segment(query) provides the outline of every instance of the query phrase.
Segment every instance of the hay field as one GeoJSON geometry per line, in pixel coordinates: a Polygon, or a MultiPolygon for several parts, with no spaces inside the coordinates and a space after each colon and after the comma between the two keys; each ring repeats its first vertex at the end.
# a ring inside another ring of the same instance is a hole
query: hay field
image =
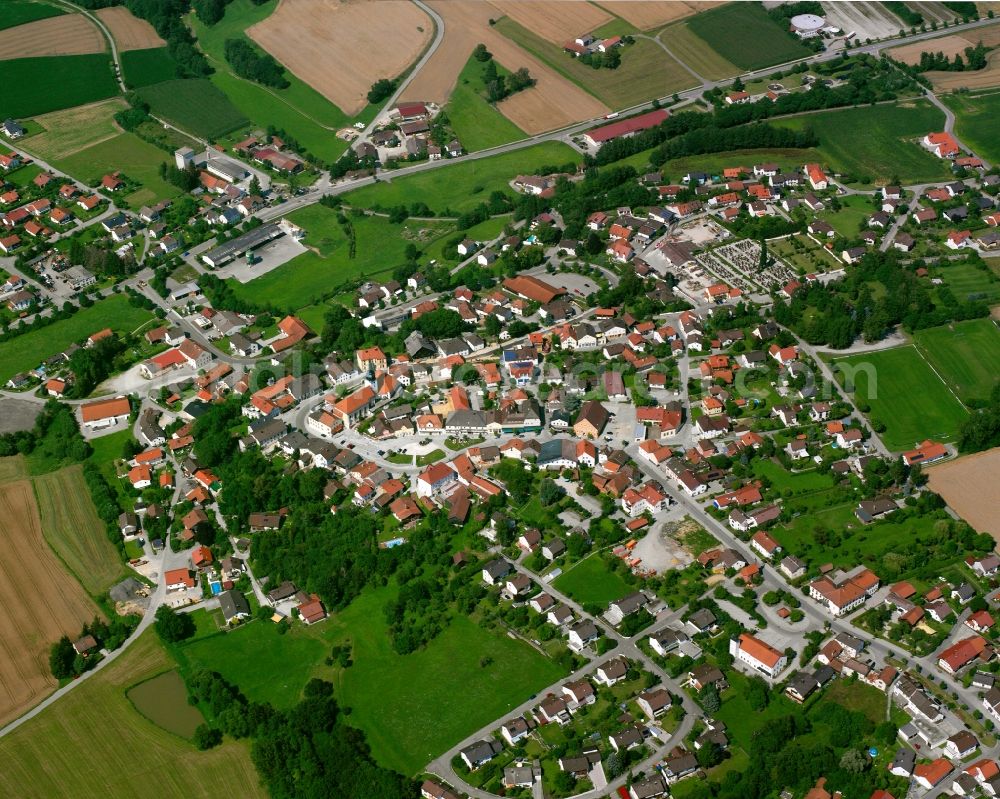
{"type": "Polygon", "coordinates": [[[0,740],[0,757],[5,765],[0,771],[0,795],[22,799],[44,799],[73,796],[77,799],[130,799],[142,793],[162,799],[215,799],[223,795],[244,799],[266,799],[250,759],[248,743],[229,740],[209,751],[199,753],[191,743],[161,728],[140,714],[125,695],[130,687],[175,666],[150,629],[107,668],[88,679],[37,716],[0,740]]]}
{"type": "Polygon", "coordinates": [[[0,31],[0,60],[44,56],[90,54],[104,52],[106,41],[96,26],[80,14],[66,14],[41,20],[0,31]]]}
{"type": "Polygon", "coordinates": [[[5,457],[0,458],[0,484],[22,479],[28,477],[27,463],[23,455],[17,455],[13,456],[5,457]]]}
{"type": "Polygon", "coordinates": [[[108,538],[104,523],[98,516],[83,478],[82,466],[74,465],[34,479],[35,494],[40,513],[43,535],[58,557],[92,595],[103,594],[122,573],[121,555],[108,538]]]}
{"type": "Polygon", "coordinates": [[[1000,470],[1000,447],[967,456],[939,465],[933,465],[926,468],[930,489],[943,497],[949,506],[978,531],[987,532],[1000,542],[1000,482],[995,478],[1000,470]]]}
{"type": "Polygon", "coordinates": [[[691,16],[705,10],[722,4],[726,0],[673,0],[667,3],[660,0],[606,0],[599,5],[643,30],[647,30],[661,26],[671,22],[691,16]]]}
{"type": "Polygon", "coordinates": [[[521,0],[493,0],[492,4],[501,14],[509,17],[548,41],[560,45],[567,40],[584,33],[589,33],[612,19],[612,14],[591,3],[578,0],[536,0],[532,3],[521,0]]]}
{"type": "Polygon", "coordinates": [[[108,100],[37,116],[34,120],[44,128],[43,132],[33,135],[26,146],[36,155],[47,161],[64,158],[118,135],[120,131],[115,124],[113,118],[114,113],[128,106],[121,98],[113,98],[108,100]]]}
{"type": "Polygon", "coordinates": [[[595,98],[526,52],[489,25],[489,19],[497,13],[489,4],[466,1],[431,0],[430,5],[445,19],[445,35],[440,47],[408,86],[400,100],[428,100],[444,103],[450,94],[476,43],[483,42],[501,65],[512,71],[525,66],[538,83],[532,88],[521,92],[497,105],[500,111],[524,132],[534,134],[607,113],[610,109],[595,98]]]}
{"type": "Polygon", "coordinates": [[[137,18],[126,8],[122,6],[99,9],[95,13],[98,17],[110,31],[119,51],[139,50],[162,47],[166,44],[147,21],[137,18]]]}
{"type": "Polygon", "coordinates": [[[354,116],[367,106],[366,94],[375,80],[399,76],[418,58],[433,36],[434,25],[429,16],[408,0],[382,0],[378,3],[362,0],[344,3],[339,0],[282,0],[275,12],[246,31],[249,36],[299,78],[314,88],[348,115],[354,116]]]}
{"type": "Polygon", "coordinates": [[[51,552],[43,538],[41,524],[30,481],[21,480],[0,486],[0,517],[5,521],[0,527],[0,613],[0,724],[12,720],[33,706],[57,686],[48,666],[49,647],[63,634],[77,635],[82,623],[101,613],[51,552]]]}

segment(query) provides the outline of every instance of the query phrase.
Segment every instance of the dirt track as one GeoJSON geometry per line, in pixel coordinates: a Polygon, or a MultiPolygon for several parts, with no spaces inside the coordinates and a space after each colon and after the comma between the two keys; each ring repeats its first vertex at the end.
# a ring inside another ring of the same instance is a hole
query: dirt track
{"type": "Polygon", "coordinates": [[[22,480],[0,486],[0,593],[0,689],[0,725],[24,712],[56,687],[48,666],[49,647],[64,633],[74,638],[82,625],[100,612],[57,560],[43,539],[40,520],[30,481],[22,480]]]}
{"type": "Polygon", "coordinates": [[[492,4],[498,11],[497,17],[505,15],[548,41],[559,44],[580,34],[591,32],[612,19],[612,15],[593,4],[579,0],[535,0],[529,3],[522,0],[493,0],[492,4]]]}
{"type": "Polygon", "coordinates": [[[609,112],[605,105],[524,51],[489,25],[490,17],[496,18],[499,12],[489,4],[462,0],[432,0],[429,4],[445,19],[445,36],[439,48],[407,88],[401,100],[446,102],[460,73],[477,42],[485,43],[500,64],[513,71],[525,66],[537,81],[537,86],[520,93],[498,105],[499,110],[527,133],[536,134],[609,112]]]}
{"type": "Polygon", "coordinates": [[[929,487],[944,498],[948,504],[978,531],[987,532],[1000,542],[1000,482],[996,479],[1000,470],[1000,447],[988,451],[964,457],[941,465],[928,467],[926,471],[929,477],[929,487]]]}
{"type": "Polygon", "coordinates": [[[685,18],[712,7],[722,4],[723,0],[678,0],[670,2],[659,0],[606,0],[599,5],[643,30],[647,30],[660,27],[676,20],[685,18]]]}
{"type": "Polygon", "coordinates": [[[338,0],[281,0],[277,10],[264,20],[248,29],[248,35],[294,74],[352,117],[367,105],[366,94],[377,79],[397,77],[416,60],[433,37],[434,23],[421,9],[407,0],[381,0],[377,3],[363,0],[345,3],[338,0]]]}
{"type": "Polygon", "coordinates": [[[151,25],[147,21],[134,17],[129,10],[121,6],[101,9],[94,12],[111,32],[119,51],[124,51],[156,48],[165,46],[166,42],[162,40],[151,25]]]}
{"type": "Polygon", "coordinates": [[[67,14],[35,21],[0,31],[0,59],[4,59],[64,55],[78,55],[104,52],[105,40],[96,26],[80,14],[67,14]]]}

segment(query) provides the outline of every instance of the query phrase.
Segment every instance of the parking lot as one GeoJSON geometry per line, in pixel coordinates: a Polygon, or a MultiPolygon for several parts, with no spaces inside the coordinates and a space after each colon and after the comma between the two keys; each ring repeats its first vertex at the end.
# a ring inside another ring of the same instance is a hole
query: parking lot
{"type": "Polygon", "coordinates": [[[246,283],[271,271],[308,250],[304,245],[290,236],[283,236],[254,251],[254,257],[259,260],[252,264],[248,264],[246,258],[239,258],[215,271],[220,279],[233,278],[242,283],[246,283]]]}

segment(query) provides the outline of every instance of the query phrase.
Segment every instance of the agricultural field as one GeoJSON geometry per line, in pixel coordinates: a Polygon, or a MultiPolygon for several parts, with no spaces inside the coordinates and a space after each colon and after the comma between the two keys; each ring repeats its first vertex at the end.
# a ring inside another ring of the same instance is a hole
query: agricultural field
{"type": "Polygon", "coordinates": [[[30,480],[21,480],[0,485],[0,516],[4,521],[0,528],[0,604],[4,609],[0,627],[0,646],[5,653],[0,665],[0,724],[4,724],[26,711],[57,686],[48,664],[49,647],[62,635],[77,635],[82,624],[100,615],[100,611],[52,553],[46,544],[30,480]]]}
{"type": "Polygon", "coordinates": [[[327,0],[301,0],[295,3],[283,3],[271,14],[245,32],[257,44],[284,65],[286,69],[317,91],[349,116],[358,115],[368,104],[366,94],[378,79],[393,79],[407,70],[429,44],[434,33],[434,23],[426,13],[408,0],[382,0],[378,6],[378,25],[372,25],[372,7],[364,2],[332,3],[327,0]],[[331,41],[337,41],[339,46],[331,47],[331,41]]]}
{"type": "Polygon", "coordinates": [[[484,43],[499,64],[511,71],[526,67],[537,82],[534,87],[517,93],[499,104],[499,111],[521,129],[532,134],[561,127],[576,121],[602,115],[611,110],[594,97],[504,36],[489,20],[499,18],[499,11],[488,3],[450,2],[432,0],[431,7],[445,19],[445,34],[442,43],[408,86],[400,100],[431,100],[442,104],[447,101],[460,73],[477,43],[484,43]]]}
{"type": "Polygon", "coordinates": [[[968,89],[973,91],[1000,86],[1000,52],[994,51],[987,56],[987,66],[983,70],[964,72],[930,71],[925,73],[925,77],[930,80],[936,92],[943,93],[963,89],[968,89]]]}
{"type": "Polygon", "coordinates": [[[97,10],[95,14],[109,30],[120,53],[130,51],[164,47],[166,43],[156,32],[150,23],[143,19],[137,18],[126,8],[122,6],[115,6],[97,10]]]}
{"type": "Polygon", "coordinates": [[[25,333],[0,344],[0,382],[4,382],[16,373],[33,369],[45,359],[68,348],[71,344],[79,342],[98,330],[109,326],[118,333],[130,333],[150,320],[152,316],[148,311],[130,305],[127,298],[121,295],[116,295],[96,303],[89,308],[81,309],[68,319],[62,320],[43,328],[25,333]]]}
{"type": "Polygon", "coordinates": [[[224,19],[209,28],[192,15],[188,18],[202,48],[217,71],[210,78],[211,82],[224,93],[235,107],[258,127],[273,125],[294,137],[313,156],[328,161],[336,160],[347,148],[347,143],[334,135],[336,130],[351,122],[350,118],[321,94],[288,71],[285,76],[291,84],[287,89],[276,90],[238,77],[231,72],[224,58],[224,44],[227,38],[243,37],[245,30],[268,17],[278,5],[274,2],[266,2],[259,6],[248,0],[235,0],[227,5],[224,19]]]}
{"type": "Polygon", "coordinates": [[[553,70],[584,89],[610,108],[623,108],[693,86],[696,82],[692,75],[678,62],[672,58],[656,43],[647,39],[637,39],[635,43],[621,49],[621,65],[616,69],[594,69],[564,52],[560,46],[550,43],[508,17],[497,22],[496,29],[543,62],[553,70]]]}
{"type": "Polygon", "coordinates": [[[65,158],[84,149],[119,135],[120,131],[115,124],[113,117],[115,113],[127,107],[123,99],[116,98],[38,116],[33,120],[41,127],[42,132],[31,135],[22,140],[25,146],[31,153],[48,162],[65,158]]]}
{"type": "Polygon", "coordinates": [[[17,27],[0,30],[0,59],[19,59],[46,56],[77,55],[102,53],[106,45],[105,40],[98,27],[81,14],[63,14],[31,22],[17,27]]]}
{"type": "Polygon", "coordinates": [[[278,708],[290,708],[299,701],[303,687],[322,665],[328,649],[305,625],[297,624],[284,635],[279,634],[277,626],[268,621],[253,621],[233,631],[204,636],[175,648],[174,654],[184,673],[207,669],[218,671],[252,700],[269,703],[278,708]]]}
{"type": "Polygon", "coordinates": [[[117,170],[142,184],[142,188],[123,198],[125,202],[136,207],[180,195],[180,190],[160,178],[158,169],[161,163],[170,160],[170,155],[131,133],[122,133],[117,136],[86,148],[56,162],[55,166],[91,185],[96,185],[104,174],[117,170]]]}
{"type": "Polygon", "coordinates": [[[185,79],[181,80],[170,80],[141,88],[138,93],[149,105],[153,113],[164,118],[193,135],[211,139],[217,138],[247,123],[247,117],[208,79],[185,79]]]}
{"type": "Polygon", "coordinates": [[[914,334],[915,344],[924,357],[959,397],[967,403],[971,400],[987,400],[991,391],[1000,379],[996,366],[1000,363],[1000,330],[992,318],[958,322],[944,326],[919,331],[914,334]]]}
{"type": "Polygon", "coordinates": [[[972,148],[984,158],[994,163],[1000,161],[1000,140],[996,135],[996,121],[1000,115],[1000,92],[980,96],[960,95],[947,95],[941,99],[956,113],[955,132],[965,144],[972,148]]]}
{"type": "Polygon", "coordinates": [[[23,455],[10,456],[0,457],[0,484],[11,482],[28,477],[28,471],[26,461],[23,455]]]}
{"type": "MultiPolygon", "coordinates": [[[[662,172],[665,179],[678,180],[689,171],[697,170],[721,177],[726,167],[742,166],[750,169],[757,163],[772,162],[789,169],[800,169],[804,163],[823,160],[820,152],[813,148],[802,149],[794,148],[762,149],[742,150],[682,157],[665,162],[656,170],[662,172]]],[[[616,162],[616,165],[631,165],[642,172],[649,168],[649,158],[654,150],[646,150],[616,162]]]]}
{"type": "Polygon", "coordinates": [[[606,23],[614,19],[613,15],[592,3],[579,0],[536,0],[530,3],[525,3],[518,0],[492,0],[492,4],[500,13],[552,43],[558,45],[579,35],[594,31],[606,23]]]}
{"type": "Polygon", "coordinates": [[[70,795],[84,799],[125,799],[135,796],[137,784],[154,784],[157,799],[211,799],[230,794],[237,786],[239,795],[248,799],[265,799],[267,793],[260,785],[249,755],[249,744],[228,740],[210,751],[199,752],[190,743],[154,724],[137,711],[125,694],[133,686],[174,666],[150,629],[111,665],[87,680],[42,713],[0,740],[0,754],[6,766],[0,771],[0,795],[33,799],[70,795]]]}
{"type": "Polygon", "coordinates": [[[930,489],[943,497],[949,506],[978,531],[987,532],[1000,542],[1000,515],[995,511],[1000,504],[1000,485],[996,479],[997,471],[1000,467],[1000,447],[988,451],[967,456],[942,464],[926,467],[930,489]]]}
{"type": "Polygon", "coordinates": [[[691,31],[703,40],[725,59],[744,70],[753,70],[806,57],[812,52],[773,21],[758,3],[729,3],[693,16],[687,23],[691,31]]]}
{"type": "Polygon", "coordinates": [[[120,54],[123,70],[123,78],[131,88],[139,88],[173,80],[177,77],[177,66],[166,47],[126,51],[120,54]]]}
{"type": "MultiPolygon", "coordinates": [[[[871,406],[870,418],[887,426],[881,437],[891,450],[905,450],[928,438],[941,441],[953,441],[968,412],[914,346],[907,346],[835,359],[832,365],[845,364],[856,370],[855,402],[871,406]]],[[[842,373],[836,376],[843,385],[842,373]]]]}
{"type": "Polygon", "coordinates": [[[472,152],[493,147],[524,138],[525,134],[484,98],[485,85],[482,79],[484,64],[471,57],[460,74],[455,88],[445,109],[451,126],[466,150],[472,152]]]}
{"type": "Polygon", "coordinates": [[[678,0],[671,2],[663,2],[657,0],[606,0],[600,5],[616,15],[628,21],[639,29],[648,30],[681,19],[685,18],[720,5],[720,0],[678,0]]]}
{"type": "MultiPolygon", "coordinates": [[[[962,34],[952,34],[920,43],[914,43],[895,48],[888,52],[892,57],[909,64],[919,63],[921,52],[941,52],[949,58],[964,54],[965,49],[981,43],[987,47],[994,48],[1000,44],[1000,23],[975,29],[962,34]]],[[[981,70],[957,72],[945,71],[928,71],[924,75],[933,85],[934,89],[942,94],[957,89],[979,90],[1000,85],[1000,53],[992,52],[988,55],[986,67],[981,70]]]]}
{"type": "Polygon", "coordinates": [[[366,592],[347,608],[324,622],[323,636],[329,644],[351,641],[353,665],[341,672],[335,682],[338,699],[353,709],[349,722],[363,730],[376,760],[407,775],[417,775],[428,761],[566,674],[555,663],[523,643],[481,627],[468,617],[458,616],[422,650],[401,657],[392,650],[382,609],[390,594],[390,588],[366,592]]]}
{"type": "Polygon", "coordinates": [[[528,148],[484,159],[465,159],[442,170],[431,170],[360,188],[343,195],[344,201],[353,206],[370,208],[378,206],[384,208],[421,202],[425,203],[437,214],[462,213],[487,200],[491,192],[500,191],[515,196],[507,183],[519,174],[528,174],[543,166],[562,166],[571,162],[578,163],[580,159],[579,153],[565,144],[557,142],[546,142],[528,148]]]}
{"type": "Polygon", "coordinates": [[[34,479],[35,495],[40,513],[43,536],[59,559],[91,595],[103,594],[120,575],[122,568],[119,552],[108,539],[104,523],[98,516],[83,478],[82,466],[75,465],[34,479]]]}
{"type": "Polygon", "coordinates": [[[34,0],[8,0],[4,5],[4,13],[0,21],[0,30],[14,27],[37,20],[58,16],[65,13],[62,9],[34,0]]]}
{"type": "Polygon", "coordinates": [[[634,588],[626,583],[621,577],[608,569],[598,553],[579,562],[557,577],[553,582],[553,586],[581,604],[594,603],[605,606],[610,602],[621,598],[633,592],[634,588]]]}
{"type": "Polygon", "coordinates": [[[810,128],[816,132],[820,141],[818,148],[824,162],[837,172],[847,174],[856,182],[882,184],[893,182],[914,183],[948,179],[950,172],[947,163],[922,148],[917,141],[929,131],[940,130],[943,125],[943,113],[926,102],[837,110],[771,120],[772,124],[799,130],[810,128]]]}
{"type": "Polygon", "coordinates": [[[707,45],[708,44],[691,30],[689,23],[685,21],[672,24],[655,34],[668,48],[674,56],[704,78],[716,80],[735,75],[742,70],[733,64],[707,45]]]}
{"type": "Polygon", "coordinates": [[[949,289],[959,301],[982,301],[992,306],[1000,303],[1000,277],[985,263],[981,268],[974,264],[958,262],[954,263],[946,262],[943,264],[934,266],[931,271],[931,278],[943,280],[943,287],[949,289]]]}
{"type": "Polygon", "coordinates": [[[74,55],[31,58],[17,58],[3,62],[3,70],[6,82],[4,93],[4,115],[17,118],[33,116],[97,101],[116,95],[119,91],[114,78],[110,57],[102,52],[85,55],[74,55]]]}
{"type": "Polygon", "coordinates": [[[383,217],[356,217],[348,214],[356,238],[355,257],[350,257],[350,245],[345,231],[337,221],[338,211],[316,204],[291,213],[287,218],[307,230],[304,244],[313,250],[247,283],[229,282],[237,297],[289,311],[316,303],[345,283],[388,273],[405,261],[405,247],[411,241],[422,248],[454,229],[446,223],[408,222],[401,225],[393,224],[383,217]]]}

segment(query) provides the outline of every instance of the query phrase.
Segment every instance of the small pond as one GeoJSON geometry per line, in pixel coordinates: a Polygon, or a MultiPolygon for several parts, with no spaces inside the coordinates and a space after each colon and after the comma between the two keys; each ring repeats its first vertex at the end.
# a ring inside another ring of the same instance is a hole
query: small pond
{"type": "Polygon", "coordinates": [[[204,720],[200,712],[194,707],[188,704],[186,687],[179,673],[175,670],[161,674],[134,687],[127,692],[127,696],[139,712],[154,723],[170,732],[185,738],[191,738],[195,730],[204,720]]]}

